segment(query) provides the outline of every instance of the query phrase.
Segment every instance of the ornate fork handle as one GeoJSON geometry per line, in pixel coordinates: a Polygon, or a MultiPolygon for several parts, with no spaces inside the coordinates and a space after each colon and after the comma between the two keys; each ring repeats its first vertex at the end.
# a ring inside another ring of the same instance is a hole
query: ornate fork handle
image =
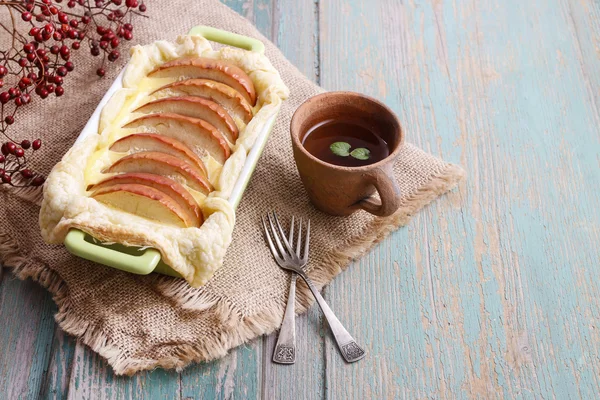
{"type": "Polygon", "coordinates": [[[273,362],[281,364],[291,364],[295,363],[296,357],[296,346],[295,323],[295,299],[297,274],[293,272],[284,317],[273,356],[273,362]]]}
{"type": "Polygon", "coordinates": [[[342,325],[310,279],[304,272],[298,271],[297,272],[307,284],[315,297],[329,324],[337,344],[345,360],[350,363],[362,359],[366,354],[364,350],[357,344],[355,340],[342,325]]]}

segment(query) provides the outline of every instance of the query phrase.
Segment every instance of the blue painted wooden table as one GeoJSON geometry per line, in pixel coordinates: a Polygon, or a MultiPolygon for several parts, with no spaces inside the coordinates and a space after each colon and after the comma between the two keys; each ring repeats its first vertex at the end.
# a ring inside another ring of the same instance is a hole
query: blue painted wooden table
{"type": "Polygon", "coordinates": [[[237,349],[220,361],[193,366],[180,373],[159,370],[129,378],[116,377],[99,357],[58,330],[52,317],[57,310],[47,293],[35,284],[5,277],[0,288],[0,399],[35,398],[107,399],[320,398],[342,399],[399,398],[598,398],[600,383],[600,2],[596,0],[303,0],[223,0],[253,21],[305,74],[327,88],[361,91],[386,101],[400,116],[410,141],[468,169],[468,178],[459,189],[417,214],[410,225],[394,233],[325,289],[325,296],[339,316],[369,350],[366,360],[347,366],[339,356],[316,308],[298,320],[300,358],[295,366],[279,366],[269,362],[275,337],[264,337],[237,349]]]}

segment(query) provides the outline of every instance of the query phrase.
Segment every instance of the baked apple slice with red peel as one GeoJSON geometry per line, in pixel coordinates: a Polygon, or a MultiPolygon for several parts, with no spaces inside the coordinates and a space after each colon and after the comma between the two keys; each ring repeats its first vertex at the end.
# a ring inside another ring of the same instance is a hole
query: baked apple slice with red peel
{"type": "Polygon", "coordinates": [[[186,214],[186,220],[190,221],[189,226],[200,227],[203,222],[203,216],[200,208],[192,195],[179,183],[169,178],[158,175],[146,173],[125,173],[112,176],[96,184],[89,187],[88,190],[92,192],[92,198],[97,191],[116,185],[133,184],[147,186],[160,191],[168,196],[176,202],[186,214]]]}
{"type": "Polygon", "coordinates": [[[148,186],[137,184],[119,184],[102,188],[93,193],[91,197],[100,202],[107,205],[135,215],[178,227],[184,228],[194,226],[194,222],[188,219],[187,214],[177,202],[161,191],[148,186]]]}
{"type": "Polygon", "coordinates": [[[188,79],[186,80],[173,82],[158,89],[150,93],[161,98],[168,97],[194,96],[204,98],[216,102],[228,111],[230,115],[239,118],[247,125],[253,117],[253,113],[252,108],[248,102],[241,94],[231,87],[222,83],[206,79],[188,79]]]}
{"type": "Polygon", "coordinates": [[[197,78],[213,80],[222,83],[231,87],[237,91],[253,106],[256,104],[256,93],[254,85],[251,79],[242,69],[231,63],[226,61],[200,57],[198,58],[189,58],[177,59],[163,64],[157,67],[147,75],[151,77],[163,78],[170,77],[180,80],[181,77],[188,78],[197,78]]]}
{"type": "Polygon", "coordinates": [[[206,166],[201,159],[184,144],[177,140],[164,135],[149,133],[137,133],[122,138],[114,142],[109,149],[115,152],[129,152],[133,153],[145,151],[156,152],[160,152],[172,155],[181,159],[198,168],[203,173],[205,177],[208,177],[206,166]]]}
{"type": "Polygon", "coordinates": [[[173,113],[194,118],[205,120],[216,128],[228,139],[230,143],[235,143],[239,135],[239,131],[234,121],[224,108],[212,100],[208,100],[200,97],[188,96],[173,97],[158,99],[145,104],[133,111],[147,114],[158,113],[173,113]]]}
{"type": "Polygon", "coordinates": [[[129,155],[118,160],[103,172],[108,173],[147,173],[164,176],[168,177],[176,181],[182,182],[191,188],[207,195],[214,189],[208,180],[198,169],[174,156],[168,154],[156,152],[142,152],[129,155]]]}
{"type": "Polygon", "coordinates": [[[200,156],[207,152],[218,162],[223,164],[231,154],[230,148],[226,140],[220,132],[212,125],[204,120],[185,116],[173,113],[160,113],[156,114],[150,114],[142,116],[124,125],[123,128],[133,128],[150,133],[156,133],[167,136],[180,141],[190,148],[194,153],[200,156]]]}

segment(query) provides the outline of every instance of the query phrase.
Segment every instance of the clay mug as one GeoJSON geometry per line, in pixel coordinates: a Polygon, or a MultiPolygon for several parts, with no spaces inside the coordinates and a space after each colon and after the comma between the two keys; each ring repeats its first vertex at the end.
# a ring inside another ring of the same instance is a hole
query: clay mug
{"type": "Polygon", "coordinates": [[[311,201],[319,210],[332,215],[345,216],[361,209],[377,216],[390,216],[400,207],[400,191],[394,179],[392,170],[394,162],[400,152],[404,138],[403,132],[399,121],[395,114],[384,104],[370,97],[355,92],[328,92],[313,97],[304,102],[293,115],[290,129],[295,160],[302,181],[311,201]],[[339,166],[324,162],[308,152],[302,144],[306,135],[312,127],[326,120],[359,120],[362,125],[368,126],[388,144],[390,152],[389,156],[380,161],[366,166],[350,167],[339,166]],[[381,202],[371,197],[376,191],[379,195],[381,202]]]}

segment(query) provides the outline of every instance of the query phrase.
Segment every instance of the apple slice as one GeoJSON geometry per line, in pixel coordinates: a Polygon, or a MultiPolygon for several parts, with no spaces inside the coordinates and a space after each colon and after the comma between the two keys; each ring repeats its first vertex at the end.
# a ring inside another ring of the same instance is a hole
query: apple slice
{"type": "Polygon", "coordinates": [[[245,124],[249,123],[253,116],[252,108],[248,102],[233,88],[222,83],[206,79],[187,79],[189,80],[177,81],[164,86],[156,90],[150,94],[162,97],[179,96],[196,96],[208,99],[216,102],[226,109],[232,116],[235,116],[242,120],[245,124]]]}
{"type": "Polygon", "coordinates": [[[137,184],[119,184],[106,187],[98,190],[91,197],[102,203],[145,218],[176,226],[185,228],[193,225],[192,221],[188,220],[185,212],[182,207],[166,194],[154,188],[137,184]]]}
{"type": "Polygon", "coordinates": [[[206,177],[198,172],[198,170],[186,162],[181,160],[174,156],[168,154],[156,152],[142,152],[129,155],[118,160],[103,172],[108,173],[147,173],[165,176],[177,181],[185,183],[191,188],[207,195],[214,189],[206,177]]]}
{"type": "Polygon", "coordinates": [[[109,149],[115,152],[130,152],[134,153],[143,151],[160,152],[172,155],[181,159],[187,162],[191,165],[198,168],[201,173],[208,178],[207,170],[202,160],[184,144],[177,140],[163,135],[148,133],[137,133],[122,138],[113,143],[109,149]]]}
{"type": "Polygon", "coordinates": [[[148,76],[160,78],[171,77],[181,81],[181,77],[190,78],[199,78],[208,79],[223,83],[238,91],[253,107],[256,103],[256,92],[252,81],[248,75],[241,69],[232,63],[221,60],[200,57],[198,58],[188,58],[178,59],[162,64],[149,73],[148,76]]]}
{"type": "Polygon", "coordinates": [[[218,129],[231,143],[235,143],[238,137],[239,131],[234,121],[224,108],[212,101],[199,97],[187,96],[181,97],[173,97],[158,99],[145,104],[141,106],[134,111],[148,114],[153,113],[174,113],[190,117],[201,119],[206,121],[218,129]]]}
{"type": "Polygon", "coordinates": [[[210,155],[222,165],[230,155],[231,151],[227,142],[221,133],[212,125],[201,119],[193,118],[171,113],[160,113],[142,116],[124,125],[123,128],[143,128],[144,132],[157,133],[167,136],[180,141],[187,146],[195,153],[201,156],[206,152],[210,155]]]}
{"type": "Polygon", "coordinates": [[[143,173],[126,173],[112,176],[88,188],[92,192],[92,198],[97,191],[116,185],[133,184],[147,186],[157,190],[167,195],[177,203],[186,214],[186,220],[190,221],[189,226],[199,227],[203,222],[203,216],[200,208],[191,194],[179,183],[166,177],[153,174],[143,173]]]}

